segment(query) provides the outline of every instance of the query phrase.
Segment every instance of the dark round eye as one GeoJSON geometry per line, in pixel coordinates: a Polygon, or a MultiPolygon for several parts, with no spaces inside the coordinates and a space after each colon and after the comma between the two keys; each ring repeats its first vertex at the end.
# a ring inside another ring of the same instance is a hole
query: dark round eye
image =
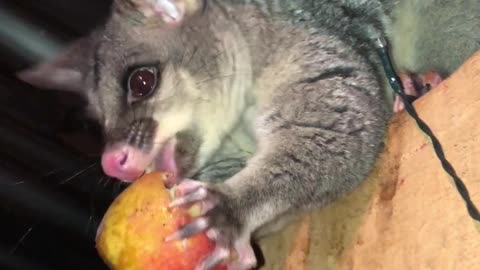
{"type": "Polygon", "coordinates": [[[127,84],[128,84],[128,89],[132,97],[137,98],[143,98],[149,95],[156,89],[158,82],[158,72],[157,68],[153,67],[142,67],[134,70],[130,73],[127,84]]]}

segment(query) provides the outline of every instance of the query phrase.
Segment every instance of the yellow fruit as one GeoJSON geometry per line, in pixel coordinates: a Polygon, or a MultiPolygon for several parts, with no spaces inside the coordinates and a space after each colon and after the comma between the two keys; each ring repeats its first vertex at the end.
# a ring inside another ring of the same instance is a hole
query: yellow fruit
{"type": "MultiPolygon", "coordinates": [[[[96,242],[98,252],[109,267],[113,270],[192,270],[202,259],[213,251],[214,247],[204,233],[184,240],[169,242],[165,242],[164,238],[175,232],[183,225],[187,224],[192,220],[186,209],[179,208],[167,209],[171,200],[168,189],[163,185],[169,174],[161,172],[154,172],[143,176],[137,180],[118,196],[106,213],[98,232],[96,242]]],[[[220,267],[216,269],[226,269],[220,267]]]]}

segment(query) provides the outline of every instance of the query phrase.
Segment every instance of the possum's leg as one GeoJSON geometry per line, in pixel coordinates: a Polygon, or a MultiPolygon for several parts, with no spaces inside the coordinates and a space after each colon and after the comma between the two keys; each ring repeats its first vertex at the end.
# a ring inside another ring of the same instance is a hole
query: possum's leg
{"type": "MultiPolygon", "coordinates": [[[[423,74],[417,75],[413,75],[406,73],[400,73],[399,76],[401,80],[404,87],[405,94],[408,96],[410,101],[412,102],[432,89],[438,86],[443,80],[442,76],[436,72],[432,71],[423,74]]],[[[395,95],[393,107],[393,111],[397,113],[405,109],[404,103],[398,95],[395,95]]]]}
{"type": "Polygon", "coordinates": [[[325,70],[314,68],[321,74],[305,71],[305,78],[299,78],[298,82],[278,89],[269,104],[262,105],[255,122],[257,145],[257,151],[247,163],[246,167],[223,183],[211,184],[187,180],[180,183],[177,187],[176,198],[170,207],[175,207],[196,205],[201,210],[199,216],[168,238],[167,242],[186,238],[204,231],[216,244],[216,250],[200,264],[197,270],[211,270],[216,264],[227,261],[229,270],[243,270],[250,269],[256,265],[256,259],[250,243],[251,238],[258,230],[282,217],[323,206],[355,188],[367,176],[380,148],[386,123],[386,111],[373,76],[368,76],[351,64],[342,62],[336,66],[332,66],[332,61],[327,62],[331,65],[325,70]]]}

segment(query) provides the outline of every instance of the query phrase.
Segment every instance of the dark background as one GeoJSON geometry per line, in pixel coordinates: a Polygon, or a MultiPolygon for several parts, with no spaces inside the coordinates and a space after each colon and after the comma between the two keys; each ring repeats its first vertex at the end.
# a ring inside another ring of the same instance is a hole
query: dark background
{"type": "Polygon", "coordinates": [[[101,135],[96,124],[83,117],[84,100],[70,93],[39,90],[15,79],[14,73],[56,53],[68,43],[87,33],[108,16],[110,0],[0,0],[0,266],[0,270],[41,269],[106,269],[95,250],[95,234],[97,225],[109,203],[123,187],[117,182],[104,176],[99,165],[99,152],[101,148],[101,135]]]}

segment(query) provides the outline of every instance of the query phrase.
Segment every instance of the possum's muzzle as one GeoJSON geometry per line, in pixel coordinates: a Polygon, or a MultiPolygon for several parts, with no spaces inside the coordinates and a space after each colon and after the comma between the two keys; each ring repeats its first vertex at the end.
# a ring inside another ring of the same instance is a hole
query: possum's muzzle
{"type": "MultiPolygon", "coordinates": [[[[118,144],[106,148],[102,156],[102,167],[104,171],[108,176],[113,177],[126,182],[131,182],[138,178],[146,172],[153,170],[158,170],[170,172],[175,176],[178,175],[177,167],[175,157],[175,138],[167,142],[157,151],[153,151],[149,153],[145,152],[138,148],[127,144],[118,144]]],[[[171,177],[167,183],[168,186],[173,186],[176,181],[176,177],[171,177]]]]}
{"type": "MultiPolygon", "coordinates": [[[[105,174],[109,176],[123,181],[130,182],[138,178],[147,171],[156,170],[167,171],[177,176],[177,167],[175,157],[175,151],[176,141],[174,138],[161,143],[155,143],[156,123],[149,119],[142,119],[134,122],[126,129],[120,133],[117,130],[116,134],[123,134],[121,137],[110,136],[110,143],[106,146],[102,155],[102,167],[105,174]]],[[[170,178],[168,185],[173,185],[175,181],[175,177],[170,178]]]]}

